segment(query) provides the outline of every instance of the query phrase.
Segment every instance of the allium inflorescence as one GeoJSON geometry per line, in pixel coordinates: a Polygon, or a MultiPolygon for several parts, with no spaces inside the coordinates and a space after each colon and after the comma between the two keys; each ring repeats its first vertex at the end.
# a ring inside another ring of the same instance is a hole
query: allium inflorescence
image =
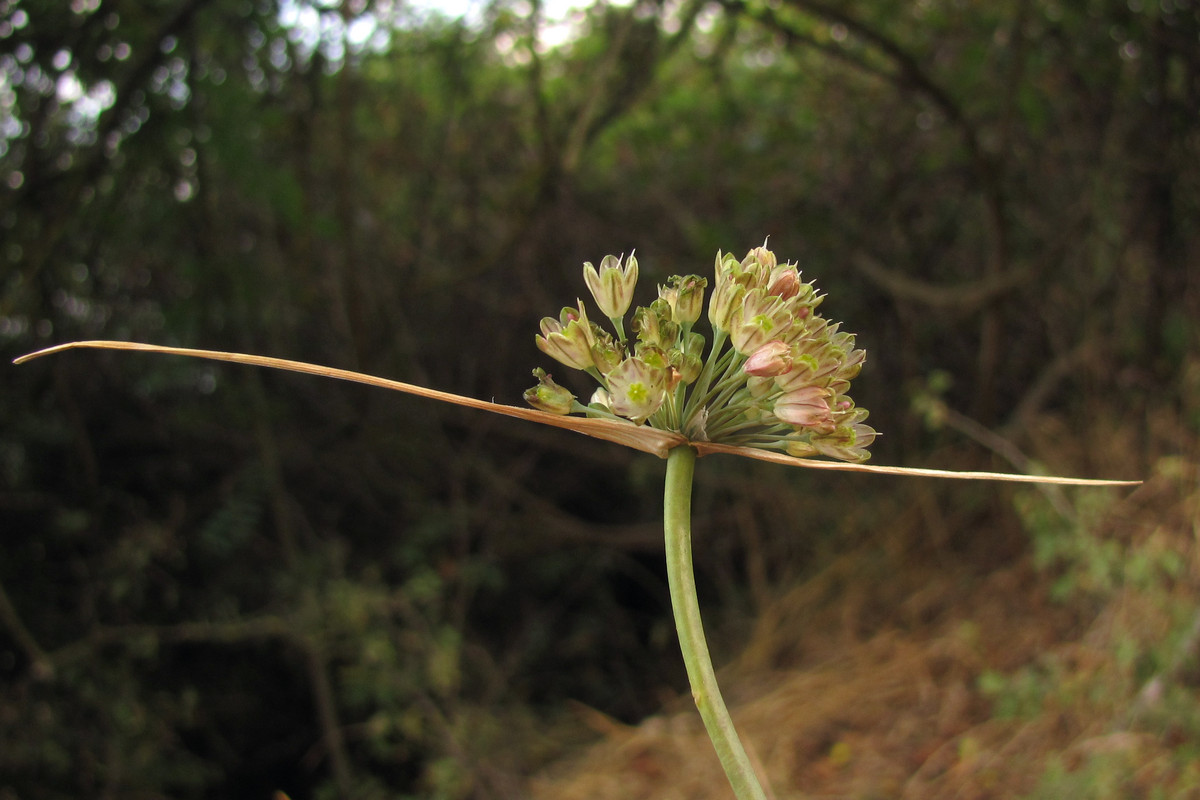
{"type": "Polygon", "coordinates": [[[692,329],[703,313],[703,295],[709,281],[697,275],[674,276],[658,288],[658,298],[648,306],[635,308],[631,320],[632,339],[626,336],[625,322],[638,276],[637,258],[604,257],[599,269],[586,262],[583,277],[601,312],[612,322],[613,333],[589,319],[582,300],[562,310],[558,319],[544,317],[536,343],[543,352],[565,365],[588,372],[600,385],[585,406],[541,369],[533,371],[539,383],[524,394],[529,405],[558,414],[581,413],[594,417],[619,419],[679,433],[691,440],[781,450],[798,457],[821,455],[847,461],[865,461],[877,432],[863,423],[869,414],[848,397],[850,383],[864,364],[865,351],[854,349],[855,337],[815,313],[823,298],[792,263],[779,264],[767,247],[757,247],[741,259],[718,252],[708,314],[713,338],[705,356],[706,337],[692,329]]]}

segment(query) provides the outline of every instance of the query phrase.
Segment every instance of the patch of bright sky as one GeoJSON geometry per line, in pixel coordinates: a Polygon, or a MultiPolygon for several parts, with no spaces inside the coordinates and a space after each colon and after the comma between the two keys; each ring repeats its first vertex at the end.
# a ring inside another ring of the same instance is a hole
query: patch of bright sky
{"type": "MultiPolygon", "coordinates": [[[[34,49],[28,42],[22,41],[17,37],[29,23],[29,15],[14,2],[5,9],[8,13],[0,22],[0,41],[14,39],[20,43],[0,58],[0,157],[7,154],[10,141],[28,132],[28,124],[16,116],[16,87],[23,87],[45,97],[53,96],[60,107],[66,109],[69,124],[68,137],[75,144],[83,143],[88,135],[88,128],[116,99],[115,87],[109,80],[100,80],[89,86],[80,81],[72,64],[74,57],[70,49],[63,48],[53,52],[48,71],[34,61],[34,49]]],[[[80,15],[93,13],[99,6],[99,0],[71,0],[71,11],[80,15]]],[[[127,46],[124,52],[117,50],[111,56],[122,61],[129,55],[127,46]]]]}
{"type": "MultiPolygon", "coordinates": [[[[279,19],[293,41],[310,55],[319,47],[330,61],[338,63],[344,59],[347,47],[351,52],[383,52],[390,45],[390,30],[416,27],[438,18],[447,21],[462,21],[468,27],[482,26],[489,4],[486,0],[386,0],[374,3],[370,10],[365,0],[351,0],[346,4],[351,13],[344,15],[337,0],[281,0],[279,19]]],[[[541,48],[550,49],[571,41],[578,33],[582,20],[582,11],[593,4],[587,0],[544,0],[539,35],[541,48]]],[[[529,0],[518,0],[509,7],[519,17],[531,12],[529,0]]],[[[609,0],[614,5],[627,5],[633,0],[609,0]]],[[[503,50],[504,42],[498,41],[498,46],[503,50]]]]}
{"type": "MultiPolygon", "coordinates": [[[[585,0],[544,0],[541,7],[542,21],[539,31],[539,39],[542,49],[552,49],[570,41],[577,35],[581,19],[581,12],[593,4],[585,0]]],[[[450,19],[462,19],[470,26],[480,22],[487,4],[478,0],[414,0],[414,7],[441,14],[450,19]]],[[[523,18],[532,12],[531,4],[523,0],[510,6],[514,13],[523,18]]],[[[631,0],[621,0],[613,5],[628,5],[631,0]]]]}
{"type": "MultiPolygon", "coordinates": [[[[490,4],[485,0],[341,0],[280,0],[278,21],[304,58],[321,49],[331,71],[340,67],[348,53],[383,52],[391,45],[391,31],[417,27],[439,18],[445,21],[461,21],[468,27],[481,28],[490,4]]],[[[72,54],[66,48],[55,54],[52,66],[58,73],[52,76],[29,64],[33,50],[23,43],[11,55],[3,57],[0,73],[0,156],[7,152],[9,141],[21,134],[22,126],[14,115],[15,85],[42,83],[41,94],[55,96],[61,106],[68,109],[76,136],[85,136],[90,123],[115,102],[115,86],[105,79],[88,86],[79,80],[71,64],[72,54]]],[[[546,51],[568,43],[578,36],[584,20],[584,10],[594,4],[591,0],[543,0],[541,7],[542,20],[539,29],[539,50],[546,51]]],[[[15,0],[0,28],[0,40],[8,39],[27,25],[29,16],[19,8],[19,0],[15,0]]],[[[502,55],[521,62],[529,55],[519,50],[515,36],[500,36],[495,45],[502,55]]],[[[71,0],[72,12],[85,16],[99,10],[100,0],[71,0]]],[[[517,17],[532,13],[530,0],[513,0],[508,7],[517,17]]],[[[120,62],[129,56],[129,46],[122,43],[113,48],[111,56],[120,62]]],[[[187,87],[181,76],[174,74],[155,79],[160,83],[187,87]]],[[[186,101],[186,93],[177,97],[178,91],[168,91],[178,106],[186,101]]],[[[607,0],[612,5],[627,6],[634,0],[607,0]]]]}

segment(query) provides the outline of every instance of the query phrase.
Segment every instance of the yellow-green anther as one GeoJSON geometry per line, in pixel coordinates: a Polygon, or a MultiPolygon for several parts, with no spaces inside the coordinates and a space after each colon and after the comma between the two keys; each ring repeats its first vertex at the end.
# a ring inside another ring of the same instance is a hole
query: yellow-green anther
{"type": "Polygon", "coordinates": [[[609,373],[608,377],[612,411],[637,423],[641,423],[657,411],[665,401],[668,376],[666,369],[653,367],[641,359],[634,357],[627,359],[609,373]]]}

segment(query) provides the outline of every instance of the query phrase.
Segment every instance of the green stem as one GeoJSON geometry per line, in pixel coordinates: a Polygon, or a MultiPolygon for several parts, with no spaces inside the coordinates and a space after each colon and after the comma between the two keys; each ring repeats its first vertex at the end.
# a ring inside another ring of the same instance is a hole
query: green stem
{"type": "MultiPolygon", "coordinates": [[[[738,392],[745,390],[745,376],[739,373],[746,359],[731,348],[727,353],[730,357],[719,380],[709,393],[713,397],[705,399],[705,404],[711,408],[720,410],[718,414],[728,414],[734,416],[742,412],[738,410],[730,411],[728,408],[730,399],[738,392]]],[[[714,432],[719,429],[712,426],[712,420],[711,415],[708,422],[709,430],[714,432]]]]}
{"type": "Polygon", "coordinates": [[[705,403],[707,399],[707,394],[715,371],[720,361],[726,354],[721,352],[727,338],[726,334],[718,329],[714,333],[710,351],[684,411],[683,421],[688,423],[705,403]]]}
{"type": "Polygon", "coordinates": [[[664,521],[667,569],[672,605],[680,644],[694,700],[722,765],[738,800],[767,800],[735,729],[718,687],[703,629],[696,591],[691,552],[691,497],[696,451],[688,446],[677,446],[668,453],[664,500],[664,521]]]}
{"type": "Polygon", "coordinates": [[[619,317],[609,317],[618,335],[618,341],[623,348],[626,344],[626,336],[623,324],[623,317],[617,316],[619,317]]]}

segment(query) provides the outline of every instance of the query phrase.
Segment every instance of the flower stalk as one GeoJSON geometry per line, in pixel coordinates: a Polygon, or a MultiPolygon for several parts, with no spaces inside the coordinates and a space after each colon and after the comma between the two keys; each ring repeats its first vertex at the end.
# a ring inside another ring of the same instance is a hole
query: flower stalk
{"type": "Polygon", "coordinates": [[[668,454],[664,495],[664,527],[667,571],[671,600],[678,637],[693,697],[711,741],[738,800],[765,800],[766,796],[734,726],[719,689],[704,634],[694,579],[691,539],[691,499],[696,451],[687,445],[673,448],[668,454]]]}

